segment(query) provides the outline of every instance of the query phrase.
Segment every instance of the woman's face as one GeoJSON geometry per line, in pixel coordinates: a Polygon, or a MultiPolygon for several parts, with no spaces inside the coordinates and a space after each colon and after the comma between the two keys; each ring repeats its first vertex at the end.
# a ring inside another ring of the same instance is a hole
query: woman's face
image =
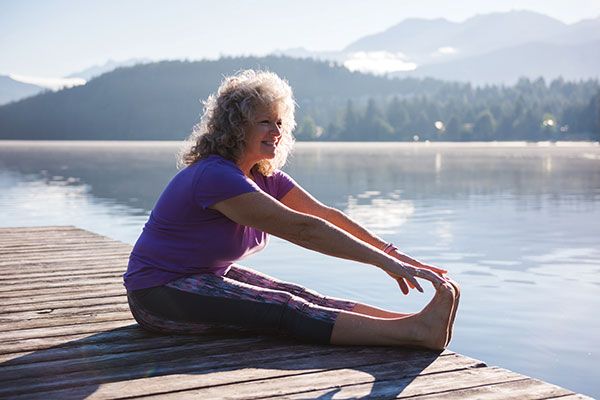
{"type": "Polygon", "coordinates": [[[256,112],[254,119],[250,124],[246,132],[246,145],[244,154],[244,158],[249,161],[256,162],[266,159],[270,159],[274,158],[276,149],[282,134],[282,121],[280,115],[280,108],[277,104],[269,107],[259,107],[256,112]]]}

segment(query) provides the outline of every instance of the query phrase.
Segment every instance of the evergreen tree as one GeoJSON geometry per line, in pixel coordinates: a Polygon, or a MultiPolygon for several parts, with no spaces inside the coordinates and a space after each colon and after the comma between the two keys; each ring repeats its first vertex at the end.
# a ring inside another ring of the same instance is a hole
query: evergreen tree
{"type": "Polygon", "coordinates": [[[344,131],[343,140],[356,140],[360,137],[359,126],[359,119],[354,108],[353,100],[348,100],[347,103],[344,118],[344,122],[343,127],[344,131]]]}
{"type": "Polygon", "coordinates": [[[461,129],[461,124],[456,116],[452,116],[449,121],[447,125],[445,126],[445,130],[444,137],[446,141],[452,141],[460,139],[461,129]]]}
{"type": "Polygon", "coordinates": [[[488,140],[493,139],[496,128],[496,122],[493,116],[489,110],[483,110],[477,117],[474,124],[473,129],[474,134],[479,138],[483,140],[488,140]]]}

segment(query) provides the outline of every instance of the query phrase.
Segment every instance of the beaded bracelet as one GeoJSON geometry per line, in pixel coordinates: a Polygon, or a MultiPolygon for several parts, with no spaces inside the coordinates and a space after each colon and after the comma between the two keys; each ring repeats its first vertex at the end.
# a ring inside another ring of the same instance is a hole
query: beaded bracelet
{"type": "Polygon", "coordinates": [[[385,247],[384,247],[382,251],[387,254],[389,254],[393,251],[397,250],[399,248],[395,247],[391,242],[389,243],[387,243],[385,247]]]}

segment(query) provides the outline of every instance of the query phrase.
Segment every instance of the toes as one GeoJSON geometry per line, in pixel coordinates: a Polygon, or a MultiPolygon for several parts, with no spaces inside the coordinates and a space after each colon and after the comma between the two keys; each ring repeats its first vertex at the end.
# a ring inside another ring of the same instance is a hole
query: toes
{"type": "Polygon", "coordinates": [[[453,288],[454,294],[456,299],[459,299],[460,297],[460,288],[459,284],[455,281],[449,278],[447,278],[447,283],[449,283],[453,288]]]}
{"type": "Polygon", "coordinates": [[[455,292],[454,286],[447,282],[446,282],[444,283],[443,283],[439,286],[438,290],[440,293],[444,293],[451,294],[454,298],[455,292]]]}

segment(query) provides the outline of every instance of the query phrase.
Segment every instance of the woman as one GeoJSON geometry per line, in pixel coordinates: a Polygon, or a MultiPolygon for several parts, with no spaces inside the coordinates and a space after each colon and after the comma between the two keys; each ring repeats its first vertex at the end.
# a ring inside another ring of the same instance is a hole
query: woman
{"type": "Polygon", "coordinates": [[[200,124],[196,126],[181,157],[184,167],[170,182],[160,197],[131,254],[127,272],[124,276],[131,311],[140,325],[149,330],[168,333],[199,333],[216,328],[240,329],[291,335],[302,340],[318,343],[349,345],[401,345],[443,349],[449,342],[459,296],[458,285],[443,276],[446,271],[414,260],[374,235],[340,211],[321,204],[279,168],[283,166],[293,143],[294,103],[290,86],[274,73],[248,70],[224,79],[216,94],[208,97],[200,124]],[[237,264],[238,260],[262,249],[267,243],[269,233],[296,244],[328,255],[373,265],[382,269],[396,280],[406,295],[411,287],[423,291],[416,277],[430,281],[436,289],[435,297],[420,313],[400,314],[352,301],[327,297],[301,286],[281,281],[237,264]]]}

